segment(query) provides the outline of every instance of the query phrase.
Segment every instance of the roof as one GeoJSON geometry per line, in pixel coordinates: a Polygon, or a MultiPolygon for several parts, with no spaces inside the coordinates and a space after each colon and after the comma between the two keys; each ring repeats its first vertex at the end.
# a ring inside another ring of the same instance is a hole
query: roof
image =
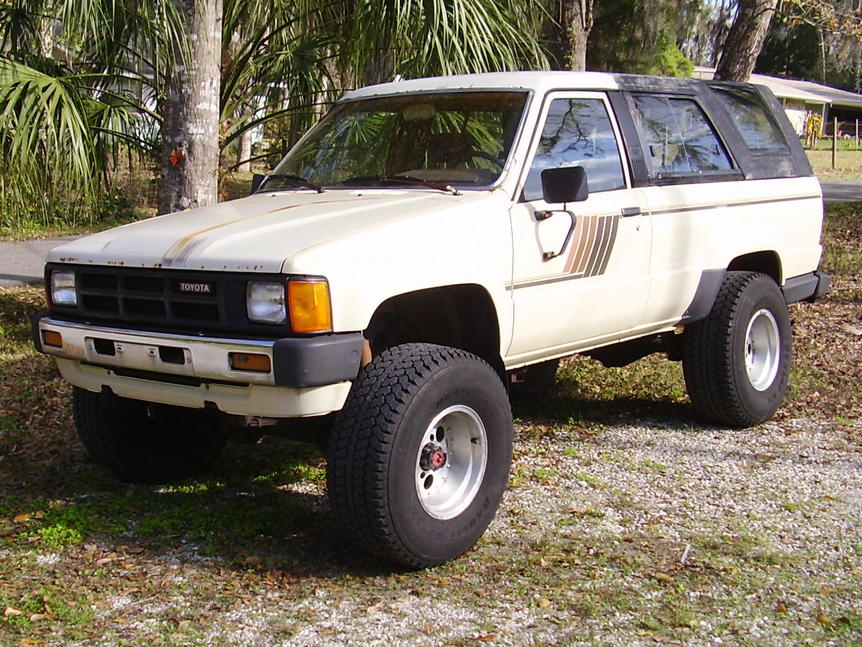
{"type": "MultiPolygon", "coordinates": [[[[779,98],[802,100],[807,103],[824,104],[843,107],[862,108],[862,94],[855,93],[808,81],[781,78],[762,74],[752,74],[748,82],[766,86],[779,98]]],[[[695,66],[694,77],[702,79],[711,79],[715,68],[699,66],[695,66]]]]}
{"type": "Polygon", "coordinates": [[[433,77],[399,81],[366,87],[346,93],[342,99],[349,100],[374,96],[397,94],[408,92],[459,90],[532,90],[540,92],[558,88],[612,90],[619,89],[613,75],[596,72],[559,72],[521,71],[519,72],[501,72],[433,77]]]}

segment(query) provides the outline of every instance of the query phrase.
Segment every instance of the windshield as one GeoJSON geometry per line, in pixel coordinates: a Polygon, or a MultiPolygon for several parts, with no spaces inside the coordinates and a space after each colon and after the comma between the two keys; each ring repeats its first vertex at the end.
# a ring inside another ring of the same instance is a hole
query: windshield
{"type": "Polygon", "coordinates": [[[507,160],[528,96],[526,92],[470,92],[415,94],[366,99],[339,104],[276,166],[265,190],[302,188],[291,177],[324,186],[380,186],[395,182],[396,178],[449,184],[465,188],[489,186],[497,180],[507,160]]]}

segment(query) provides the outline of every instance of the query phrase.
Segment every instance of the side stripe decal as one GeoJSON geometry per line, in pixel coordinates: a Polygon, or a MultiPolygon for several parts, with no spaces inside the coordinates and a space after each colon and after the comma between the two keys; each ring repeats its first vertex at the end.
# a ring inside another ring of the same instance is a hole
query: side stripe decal
{"type": "Polygon", "coordinates": [[[577,222],[570,253],[565,265],[564,272],[585,277],[597,276],[605,272],[614,245],[618,230],[619,215],[608,215],[604,216],[579,216],[577,222]]]}

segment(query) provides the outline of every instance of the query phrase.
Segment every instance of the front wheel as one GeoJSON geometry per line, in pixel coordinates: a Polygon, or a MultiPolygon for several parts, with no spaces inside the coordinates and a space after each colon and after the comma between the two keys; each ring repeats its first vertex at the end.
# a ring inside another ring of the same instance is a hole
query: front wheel
{"type": "Polygon", "coordinates": [[[697,411],[710,421],[735,427],[749,427],[768,420],[782,403],[787,388],[792,358],[791,327],[786,303],[777,284],[767,275],[751,272],[732,271],[727,273],[713,307],[707,318],[688,327],[685,332],[683,354],[684,377],[691,400],[697,411]]]}
{"type": "Polygon", "coordinates": [[[132,482],[160,483],[192,476],[207,468],[219,455],[227,442],[229,434],[223,424],[209,411],[155,404],[118,397],[108,392],[95,393],[75,386],[73,397],[74,418],[80,439],[94,461],[112,472],[121,479],[132,482]]]}
{"type": "Polygon", "coordinates": [[[506,392],[498,374],[483,360],[462,350],[427,344],[407,344],[387,349],[359,373],[344,408],[336,420],[329,447],[328,492],[333,515],[349,536],[365,550],[412,569],[435,566],[461,555],[475,544],[495,515],[508,479],[512,448],[512,415],[506,392]]]}

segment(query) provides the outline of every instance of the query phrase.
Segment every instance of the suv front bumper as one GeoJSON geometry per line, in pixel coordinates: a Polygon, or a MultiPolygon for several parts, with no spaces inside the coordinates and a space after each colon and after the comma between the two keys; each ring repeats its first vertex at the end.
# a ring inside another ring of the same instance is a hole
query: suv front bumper
{"type": "Polygon", "coordinates": [[[63,377],[77,386],[94,391],[109,387],[116,395],[180,406],[201,407],[211,403],[224,412],[244,415],[284,417],[318,415],[340,409],[360,366],[363,343],[362,333],[336,334],[316,337],[261,340],[218,338],[129,330],[65,321],[44,315],[33,320],[33,337],[37,350],[56,358],[63,377]],[[270,371],[248,371],[231,368],[231,353],[263,355],[269,358],[270,371]],[[47,336],[55,345],[46,343],[46,333],[56,333],[47,336]]]}

